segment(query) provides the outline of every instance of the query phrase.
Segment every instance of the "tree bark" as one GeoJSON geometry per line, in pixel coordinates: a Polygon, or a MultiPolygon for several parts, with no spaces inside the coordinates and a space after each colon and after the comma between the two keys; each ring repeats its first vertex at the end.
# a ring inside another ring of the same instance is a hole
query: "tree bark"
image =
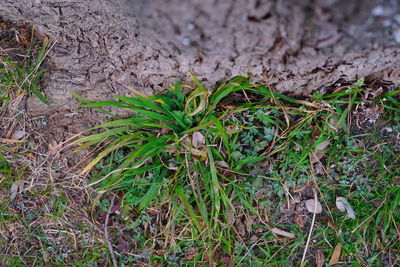
{"type": "Polygon", "coordinates": [[[58,41],[47,57],[48,74],[44,86],[50,105],[46,106],[33,97],[28,102],[29,111],[34,115],[47,115],[68,110],[77,103],[67,90],[73,91],[93,101],[130,93],[126,86],[141,90],[149,95],[168,87],[170,82],[178,78],[186,79],[186,72],[190,71],[210,84],[223,79],[252,72],[255,80],[264,81],[280,92],[288,92],[307,95],[311,92],[344,80],[353,80],[359,77],[372,77],[386,79],[398,84],[400,80],[399,63],[400,13],[397,1],[368,0],[364,1],[332,0],[271,1],[261,0],[134,0],[2,0],[0,7],[0,16],[7,20],[31,22],[38,31],[58,41]]]}

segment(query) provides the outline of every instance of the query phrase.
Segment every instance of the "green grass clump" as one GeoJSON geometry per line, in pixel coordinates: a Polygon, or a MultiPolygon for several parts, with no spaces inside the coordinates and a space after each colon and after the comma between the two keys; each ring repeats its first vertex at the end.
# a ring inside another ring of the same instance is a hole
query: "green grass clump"
{"type": "Polygon", "coordinates": [[[40,90],[38,84],[45,71],[41,66],[49,48],[48,45],[49,41],[47,37],[44,39],[39,48],[34,36],[34,32],[32,32],[31,39],[26,55],[20,56],[20,55],[13,57],[9,56],[0,58],[0,103],[4,102],[6,107],[11,95],[29,94],[33,94],[39,98],[43,103],[48,104],[48,102],[40,90]]]}
{"type": "MultiPolygon", "coordinates": [[[[382,233],[391,240],[396,236],[396,224],[399,220],[399,213],[391,213],[389,220],[385,217],[399,205],[398,189],[394,187],[399,168],[397,152],[387,139],[377,150],[375,145],[383,140],[379,128],[398,125],[400,106],[398,100],[399,91],[388,91],[377,97],[368,97],[363,79],[326,95],[315,94],[309,99],[295,99],[272,91],[264,85],[249,83],[249,77],[239,76],[218,86],[214,91],[208,90],[193,76],[194,88],[177,83],[169,90],[155,96],[117,97],[118,101],[104,101],[82,105],[100,109],[105,106],[122,108],[135,112],[133,116],[108,122],[89,129],[100,131],[74,142],[82,150],[96,145],[98,154],[81,173],[85,173],[94,168],[92,185],[98,185],[98,189],[123,193],[122,210],[124,215],[135,219],[128,226],[136,232],[132,242],[143,244],[136,259],[168,264],[188,264],[231,263],[247,265],[292,264],[299,262],[305,246],[308,232],[301,223],[293,221],[294,214],[303,216],[306,224],[311,222],[296,210],[283,221],[282,207],[290,204],[295,194],[304,199],[314,197],[301,192],[306,188],[318,192],[326,212],[325,223],[318,221],[314,232],[315,248],[325,249],[326,256],[331,255],[335,244],[343,242],[343,260],[375,263],[381,253],[378,246],[371,244],[371,254],[363,259],[361,244],[377,237],[372,230],[364,230],[364,237],[357,231],[349,231],[361,224],[379,228],[379,223],[386,223],[382,233]],[[336,196],[347,197],[354,207],[359,216],[353,222],[334,209],[336,196]],[[367,128],[373,114],[379,123],[372,123],[368,133],[356,133],[351,120],[355,118],[367,128]],[[295,234],[295,238],[282,239],[270,230],[275,227],[295,234]],[[378,113],[354,117],[361,105],[373,108],[378,113]],[[373,203],[382,203],[374,223],[367,217],[375,211],[373,203]],[[340,227],[341,231],[329,227],[326,221],[340,227]],[[143,230],[153,224],[152,234],[143,230]],[[368,211],[366,215],[359,214],[359,210],[368,211]]],[[[312,255],[308,254],[307,261],[312,261],[312,255]]],[[[389,243],[388,248],[393,248],[394,243],[389,243]]]]}

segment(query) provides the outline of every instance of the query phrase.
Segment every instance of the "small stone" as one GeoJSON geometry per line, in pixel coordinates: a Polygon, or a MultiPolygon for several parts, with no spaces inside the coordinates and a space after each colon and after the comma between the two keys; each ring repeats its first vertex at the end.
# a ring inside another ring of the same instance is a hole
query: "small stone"
{"type": "Polygon", "coordinates": [[[398,29],[394,31],[393,34],[394,38],[397,43],[400,43],[400,29],[398,29]]]}
{"type": "Polygon", "coordinates": [[[186,27],[187,29],[187,30],[191,31],[195,29],[195,25],[192,23],[188,23],[186,27]]]}
{"type": "Polygon", "coordinates": [[[383,25],[384,27],[388,27],[392,25],[392,21],[389,19],[387,19],[383,21],[383,25]]]}
{"type": "Polygon", "coordinates": [[[383,129],[385,131],[389,133],[393,132],[393,128],[389,127],[387,127],[383,129]]]}
{"type": "Polygon", "coordinates": [[[373,8],[372,11],[372,15],[375,16],[383,16],[385,12],[384,8],[381,6],[377,6],[373,8]]]}
{"type": "Polygon", "coordinates": [[[190,38],[186,37],[185,36],[182,40],[182,44],[185,46],[190,46],[191,41],[190,38]]]}
{"type": "Polygon", "coordinates": [[[399,24],[400,24],[400,14],[398,14],[394,16],[394,20],[399,24]]]}

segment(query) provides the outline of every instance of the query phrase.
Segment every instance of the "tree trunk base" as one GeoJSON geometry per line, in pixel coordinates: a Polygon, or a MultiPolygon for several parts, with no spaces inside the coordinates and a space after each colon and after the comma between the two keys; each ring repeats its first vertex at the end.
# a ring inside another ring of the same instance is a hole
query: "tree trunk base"
{"type": "Polygon", "coordinates": [[[266,82],[275,90],[300,95],[307,95],[313,91],[342,80],[354,80],[360,77],[386,79],[398,84],[400,80],[399,62],[400,22],[400,11],[396,1],[386,1],[370,0],[366,1],[322,0],[283,1],[243,0],[222,1],[218,0],[155,0],[151,1],[143,0],[130,1],[100,0],[84,1],[80,0],[3,0],[0,9],[0,16],[11,21],[27,21],[35,25],[36,29],[57,41],[47,59],[48,73],[44,86],[50,105],[46,106],[33,97],[28,100],[28,108],[32,115],[50,115],[56,112],[66,113],[78,103],[67,90],[73,91],[89,100],[101,100],[116,95],[130,95],[127,86],[152,94],[169,87],[170,82],[177,79],[186,79],[188,70],[210,85],[220,80],[252,72],[254,80],[266,82]]]}

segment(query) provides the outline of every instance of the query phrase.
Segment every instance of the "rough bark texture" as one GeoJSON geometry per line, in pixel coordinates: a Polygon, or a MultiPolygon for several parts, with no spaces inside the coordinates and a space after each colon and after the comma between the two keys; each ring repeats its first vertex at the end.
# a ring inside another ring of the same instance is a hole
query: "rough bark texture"
{"type": "Polygon", "coordinates": [[[45,84],[45,92],[51,105],[45,106],[32,97],[28,102],[28,108],[33,115],[49,115],[56,111],[67,114],[76,102],[67,90],[71,90],[91,100],[100,100],[114,95],[130,93],[125,86],[129,86],[153,94],[175,78],[185,78],[185,72],[190,71],[210,83],[252,71],[254,79],[266,81],[277,90],[302,94],[307,94],[326,85],[330,85],[341,79],[352,80],[358,77],[373,76],[390,80],[397,84],[400,80],[399,65],[400,13],[397,1],[304,0],[300,1],[228,0],[41,0],[2,0],[0,6],[0,16],[11,21],[31,21],[38,31],[48,35],[57,42],[49,55],[47,64],[49,71],[45,84]]]}

